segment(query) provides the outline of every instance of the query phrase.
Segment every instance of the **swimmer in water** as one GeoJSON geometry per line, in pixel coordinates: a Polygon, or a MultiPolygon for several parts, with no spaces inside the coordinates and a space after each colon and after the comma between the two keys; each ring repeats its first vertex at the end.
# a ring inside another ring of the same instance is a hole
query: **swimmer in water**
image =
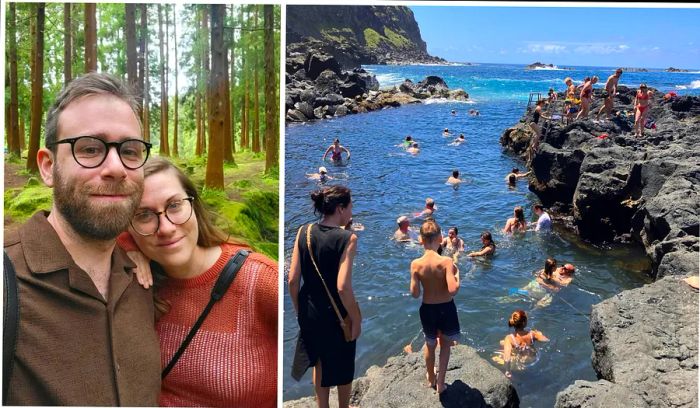
{"type": "Polygon", "coordinates": [[[448,129],[449,128],[445,128],[442,134],[443,137],[449,137],[451,134],[448,129]]]}
{"type": "Polygon", "coordinates": [[[416,155],[421,152],[420,151],[418,144],[414,142],[407,150],[407,152],[412,154],[415,155],[416,155]]]}
{"type": "Polygon", "coordinates": [[[448,230],[448,236],[444,238],[441,243],[442,251],[441,256],[447,256],[452,257],[454,263],[456,264],[458,259],[458,255],[460,252],[464,252],[464,243],[462,239],[458,236],[458,231],[457,227],[453,227],[448,230]]]}
{"type": "Polygon", "coordinates": [[[574,265],[568,263],[563,266],[556,268],[553,274],[553,280],[555,280],[560,287],[565,287],[570,284],[574,277],[575,269],[574,265]]]}
{"type": "Polygon", "coordinates": [[[446,184],[449,184],[453,186],[453,188],[457,189],[457,188],[462,181],[459,177],[459,171],[456,169],[454,169],[451,176],[447,179],[446,184]]]}
{"type": "Polygon", "coordinates": [[[451,114],[452,116],[456,116],[457,115],[457,111],[453,109],[452,111],[451,109],[451,114]]]}
{"type": "Polygon", "coordinates": [[[557,291],[561,289],[561,287],[558,283],[556,277],[555,279],[554,273],[557,268],[557,261],[553,258],[548,258],[545,262],[545,267],[536,274],[536,280],[539,285],[544,288],[551,291],[557,291]]]}
{"type": "Polygon", "coordinates": [[[335,179],[327,174],[327,170],[324,166],[320,166],[318,170],[318,173],[306,174],[310,180],[317,180],[321,183],[324,183],[329,180],[335,179]]]}
{"type": "Polygon", "coordinates": [[[415,215],[418,217],[426,217],[426,219],[431,218],[436,210],[435,203],[435,201],[431,198],[427,198],[425,201],[425,207],[422,212],[421,212],[415,215]]]}
{"type": "Polygon", "coordinates": [[[503,230],[504,233],[525,232],[527,229],[527,222],[525,221],[523,208],[520,206],[516,206],[514,209],[514,216],[508,219],[506,224],[503,230]]]}
{"type": "MultiPolygon", "coordinates": [[[[519,169],[515,167],[514,167],[510,173],[505,177],[505,181],[509,183],[510,185],[512,175],[515,179],[515,180],[526,177],[530,175],[531,171],[529,171],[525,173],[520,173],[519,169]]],[[[514,181],[513,184],[515,184],[514,181]]]]}
{"type": "Polygon", "coordinates": [[[409,148],[413,145],[414,141],[411,135],[408,135],[402,143],[402,144],[397,146],[402,147],[405,149],[407,149],[409,148]]]}
{"type": "Polygon", "coordinates": [[[348,149],[341,145],[338,138],[336,138],[333,143],[333,144],[328,147],[323,156],[322,160],[325,161],[326,157],[327,157],[328,153],[331,153],[331,161],[339,164],[342,160],[342,153],[343,151],[347,154],[346,161],[350,159],[350,152],[348,149]]]}
{"type": "Polygon", "coordinates": [[[460,134],[458,138],[454,139],[452,143],[449,144],[451,145],[458,145],[466,141],[466,140],[463,134],[460,134]]]}
{"type": "Polygon", "coordinates": [[[536,349],[534,349],[534,344],[535,340],[545,342],[550,341],[543,333],[537,330],[526,330],[527,322],[527,315],[525,311],[518,309],[512,313],[507,325],[514,328],[514,332],[504,338],[502,342],[503,347],[503,357],[505,368],[505,375],[508,379],[512,377],[511,371],[514,361],[519,365],[524,365],[534,360],[536,356],[536,349]]]}
{"type": "Polygon", "coordinates": [[[393,239],[399,242],[405,242],[416,241],[418,237],[415,232],[409,229],[410,223],[410,219],[406,216],[400,216],[397,220],[398,227],[393,236],[393,239]]]}
{"type": "Polygon", "coordinates": [[[358,223],[354,223],[353,218],[350,218],[348,222],[343,228],[344,230],[357,231],[362,231],[365,229],[363,224],[358,223]]]}
{"type": "Polygon", "coordinates": [[[485,231],[481,235],[482,249],[479,251],[472,251],[466,255],[470,257],[475,257],[491,255],[495,254],[496,245],[492,238],[491,232],[485,231]]]}

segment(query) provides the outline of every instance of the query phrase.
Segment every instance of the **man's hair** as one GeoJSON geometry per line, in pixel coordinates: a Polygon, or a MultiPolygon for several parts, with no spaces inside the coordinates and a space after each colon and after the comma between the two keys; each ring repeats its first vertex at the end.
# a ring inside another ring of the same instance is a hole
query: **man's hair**
{"type": "Polygon", "coordinates": [[[533,207],[534,210],[541,210],[541,211],[543,210],[543,206],[540,204],[535,204],[533,207]]]}
{"type": "MultiPolygon", "coordinates": [[[[72,81],[60,92],[52,106],[47,113],[45,129],[45,145],[55,152],[56,146],[51,144],[57,141],[58,124],[60,113],[70,104],[80,98],[91,95],[111,95],[116,97],[128,104],[134,113],[141,128],[140,107],[137,100],[136,94],[132,88],[118,78],[112,75],[104,73],[91,72],[77,78],[72,81]]],[[[86,136],[84,135],[71,135],[74,136],[86,136]]]]}
{"type": "Polygon", "coordinates": [[[433,207],[435,203],[433,199],[431,198],[427,198],[425,202],[427,207],[433,208],[431,207],[433,207]]]}
{"type": "Polygon", "coordinates": [[[623,72],[622,68],[618,68],[615,72],[616,73],[622,74],[623,72]]]}
{"type": "Polygon", "coordinates": [[[438,224],[433,220],[426,220],[421,226],[420,230],[420,234],[424,242],[430,242],[437,237],[441,237],[441,230],[438,224]]]}
{"type": "Polygon", "coordinates": [[[459,171],[456,169],[455,169],[452,171],[452,175],[454,178],[458,178],[459,176],[459,171]]]}

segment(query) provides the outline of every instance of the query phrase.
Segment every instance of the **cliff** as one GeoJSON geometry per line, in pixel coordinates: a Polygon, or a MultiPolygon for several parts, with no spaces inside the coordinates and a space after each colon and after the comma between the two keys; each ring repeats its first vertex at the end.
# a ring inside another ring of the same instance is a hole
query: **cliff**
{"type": "Polygon", "coordinates": [[[447,63],[443,59],[430,56],[427,52],[426,43],[422,40],[419,28],[410,9],[404,6],[333,6],[289,5],[287,9],[287,53],[305,53],[312,49],[333,55],[344,69],[348,70],[366,64],[447,63]]]}

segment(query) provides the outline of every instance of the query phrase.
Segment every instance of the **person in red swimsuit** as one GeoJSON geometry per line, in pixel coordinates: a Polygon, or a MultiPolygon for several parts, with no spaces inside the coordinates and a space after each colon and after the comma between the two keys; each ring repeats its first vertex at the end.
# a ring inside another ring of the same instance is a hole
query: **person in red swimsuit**
{"type": "Polygon", "coordinates": [[[575,119],[577,120],[582,117],[586,118],[589,112],[590,105],[592,101],[592,85],[598,82],[598,76],[594,76],[586,81],[581,89],[580,94],[581,106],[581,110],[575,119]]]}
{"type": "Polygon", "coordinates": [[[634,103],[635,109],[635,121],[634,126],[635,136],[643,136],[644,128],[645,121],[648,114],[648,110],[650,105],[650,96],[654,93],[648,89],[646,84],[642,83],[638,91],[637,91],[634,103]]]}
{"type": "Polygon", "coordinates": [[[343,151],[347,154],[346,160],[350,160],[350,152],[348,149],[341,145],[338,138],[336,138],[333,143],[333,144],[328,147],[323,156],[322,160],[325,161],[326,157],[327,157],[328,153],[331,153],[331,161],[335,163],[340,163],[342,159],[341,155],[343,151]]]}

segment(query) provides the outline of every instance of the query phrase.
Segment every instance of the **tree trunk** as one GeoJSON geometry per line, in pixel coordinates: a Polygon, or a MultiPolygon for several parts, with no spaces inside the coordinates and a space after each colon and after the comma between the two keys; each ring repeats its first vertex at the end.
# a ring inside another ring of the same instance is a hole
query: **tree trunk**
{"type": "Polygon", "coordinates": [[[174,121],[173,140],[172,153],[174,157],[179,157],[178,138],[178,69],[178,64],[177,41],[177,23],[176,8],[177,4],[173,4],[173,32],[174,54],[174,71],[175,83],[174,106],[174,121]]]}
{"type": "MultiPolygon", "coordinates": [[[[195,118],[196,132],[195,155],[199,157],[203,154],[203,145],[202,141],[203,137],[202,118],[202,91],[201,93],[202,85],[202,54],[195,51],[193,54],[196,73],[195,96],[195,118]]],[[[201,19],[198,19],[195,25],[197,28],[195,31],[196,43],[201,43],[202,33],[201,27],[200,25],[201,19]]],[[[197,9],[196,13],[201,13],[201,10],[197,9]]]]}
{"type": "Polygon", "coordinates": [[[64,26],[63,24],[64,31],[64,84],[67,85],[72,79],[72,43],[73,39],[72,36],[71,3],[64,3],[64,26]]]}
{"type": "Polygon", "coordinates": [[[227,73],[225,61],[225,44],[223,38],[223,27],[225,11],[225,5],[221,4],[210,5],[211,13],[211,57],[212,67],[208,85],[210,98],[209,103],[209,144],[205,182],[206,187],[212,188],[223,189],[224,185],[223,174],[223,149],[224,123],[226,111],[225,106],[225,77],[227,73]]]}
{"type": "Polygon", "coordinates": [[[96,3],[85,3],[85,72],[92,72],[97,70],[97,46],[96,23],[96,3]]]}
{"type": "Polygon", "coordinates": [[[168,135],[168,107],[167,84],[167,72],[166,67],[167,63],[165,55],[165,43],[163,29],[163,5],[158,3],[159,44],[160,58],[160,74],[161,90],[160,113],[160,154],[164,156],[169,156],[168,135]]]}
{"type": "Polygon", "coordinates": [[[148,32],[147,25],[147,19],[148,13],[147,4],[139,4],[140,14],[140,22],[139,45],[137,60],[137,86],[136,91],[138,95],[138,101],[141,107],[141,111],[143,115],[145,94],[149,90],[145,87],[146,55],[146,49],[148,32]]]}
{"type": "Polygon", "coordinates": [[[276,107],[278,104],[275,89],[278,83],[276,72],[276,66],[274,56],[274,5],[264,5],[264,32],[265,80],[265,147],[266,153],[265,166],[265,170],[268,171],[275,167],[279,167],[279,122],[276,107]]]}
{"type": "Polygon", "coordinates": [[[202,36],[204,43],[202,49],[202,71],[203,76],[202,101],[203,106],[202,109],[202,149],[203,153],[207,151],[207,136],[210,131],[209,128],[210,96],[208,87],[210,71],[210,61],[209,38],[210,34],[209,29],[209,6],[205,5],[201,5],[202,15],[202,36]]]}
{"type": "Polygon", "coordinates": [[[37,172],[38,168],[36,159],[39,148],[40,135],[41,131],[43,91],[43,67],[44,45],[45,3],[38,3],[34,6],[36,11],[35,48],[32,54],[34,61],[32,65],[31,82],[31,87],[32,91],[31,98],[31,108],[30,139],[27,165],[27,169],[31,172],[37,172]]]}
{"type": "Polygon", "coordinates": [[[150,78],[148,66],[149,62],[148,53],[148,41],[147,18],[147,5],[143,3],[142,8],[143,14],[141,19],[142,27],[142,34],[144,34],[142,41],[144,48],[143,47],[144,68],[143,75],[144,73],[143,103],[143,107],[142,111],[143,115],[143,122],[144,140],[150,143],[150,87],[149,78],[150,78]]]}
{"type": "MultiPolygon", "coordinates": [[[[224,107],[224,130],[222,138],[223,146],[223,160],[229,163],[233,162],[231,143],[232,143],[231,120],[230,111],[231,113],[230,96],[230,82],[228,74],[229,72],[229,62],[228,60],[229,42],[224,30],[224,35],[222,39],[223,44],[222,45],[224,61],[224,84],[223,88],[224,92],[224,97],[223,101],[224,107]]],[[[226,14],[226,7],[224,7],[222,11],[225,18],[226,14]]]]}
{"type": "Polygon", "coordinates": [[[136,4],[132,3],[125,3],[125,27],[126,49],[126,64],[128,81],[135,89],[138,85],[138,73],[136,29],[136,4]]]}
{"type": "Polygon", "coordinates": [[[247,149],[248,143],[248,80],[247,69],[246,71],[248,57],[247,40],[249,33],[246,32],[248,18],[249,16],[247,11],[246,11],[244,20],[243,10],[243,6],[240,6],[241,35],[241,44],[245,44],[241,50],[241,73],[240,73],[242,89],[241,102],[241,119],[240,146],[242,150],[247,149]],[[244,21],[247,22],[244,27],[244,21]],[[244,33],[246,38],[244,40],[244,33]]]}
{"type": "Polygon", "coordinates": [[[253,72],[254,78],[253,87],[254,97],[253,112],[252,147],[252,151],[256,153],[261,151],[260,142],[260,136],[259,131],[260,127],[259,116],[259,85],[258,80],[259,64],[258,41],[258,5],[254,5],[255,9],[254,16],[255,37],[254,56],[254,67],[253,72]]]}
{"type": "MultiPolygon", "coordinates": [[[[232,154],[236,152],[235,139],[235,128],[236,130],[235,121],[235,80],[235,29],[232,27],[231,34],[231,50],[230,67],[229,100],[231,131],[231,148],[232,154]]],[[[231,4],[231,21],[235,23],[235,5],[231,4]]]]}
{"type": "Polygon", "coordinates": [[[16,3],[9,3],[9,36],[10,34],[9,43],[10,45],[9,50],[10,68],[9,72],[10,100],[8,124],[9,125],[8,148],[10,153],[20,157],[21,154],[18,109],[18,78],[16,32],[16,3]]]}

